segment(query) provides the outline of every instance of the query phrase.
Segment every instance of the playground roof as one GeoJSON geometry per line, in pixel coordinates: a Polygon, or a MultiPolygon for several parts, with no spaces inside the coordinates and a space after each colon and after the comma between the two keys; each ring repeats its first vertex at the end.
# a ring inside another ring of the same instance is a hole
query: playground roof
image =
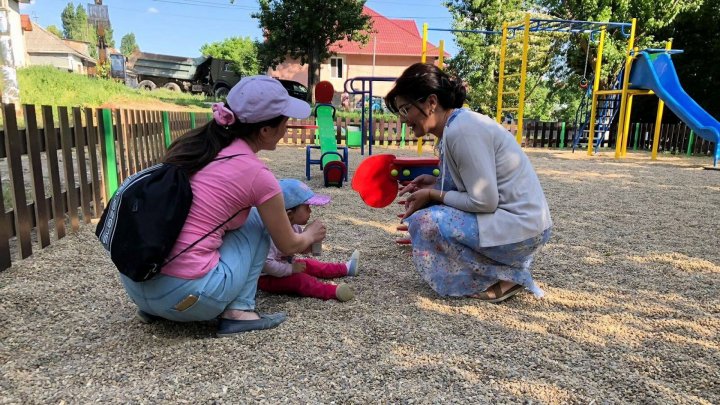
{"type": "MultiPolygon", "coordinates": [[[[422,49],[422,40],[414,20],[390,19],[365,6],[362,13],[371,16],[374,33],[370,33],[370,40],[364,45],[358,42],[342,40],[330,46],[330,51],[340,54],[367,55],[381,55],[404,56],[420,56],[422,49]]],[[[427,55],[432,56],[439,56],[439,50],[435,45],[428,43],[427,55]]],[[[445,57],[451,56],[446,51],[445,57]]]]}

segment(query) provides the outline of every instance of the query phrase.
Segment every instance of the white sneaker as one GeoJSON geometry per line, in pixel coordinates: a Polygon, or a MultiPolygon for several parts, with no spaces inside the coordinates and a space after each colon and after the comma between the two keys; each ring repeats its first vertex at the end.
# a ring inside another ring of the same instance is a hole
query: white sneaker
{"type": "Polygon", "coordinates": [[[359,262],[360,252],[356,249],[352,254],[349,261],[347,263],[348,271],[347,275],[350,276],[357,276],[357,275],[359,271],[359,262]]]}

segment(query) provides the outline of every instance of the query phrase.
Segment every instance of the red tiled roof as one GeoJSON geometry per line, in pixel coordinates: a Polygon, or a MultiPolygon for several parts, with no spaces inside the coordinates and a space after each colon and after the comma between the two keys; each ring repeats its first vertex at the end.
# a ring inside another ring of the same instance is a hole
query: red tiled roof
{"type": "MultiPolygon", "coordinates": [[[[379,14],[373,10],[365,6],[362,13],[368,15],[372,18],[373,32],[369,34],[369,42],[364,45],[358,42],[343,40],[337,42],[329,47],[330,51],[338,54],[353,55],[372,55],[374,50],[375,55],[420,56],[422,49],[422,37],[419,33],[414,20],[390,19],[379,14]]],[[[439,49],[428,41],[427,50],[427,56],[439,56],[439,49]]],[[[445,58],[450,56],[446,51],[445,58]]]]}

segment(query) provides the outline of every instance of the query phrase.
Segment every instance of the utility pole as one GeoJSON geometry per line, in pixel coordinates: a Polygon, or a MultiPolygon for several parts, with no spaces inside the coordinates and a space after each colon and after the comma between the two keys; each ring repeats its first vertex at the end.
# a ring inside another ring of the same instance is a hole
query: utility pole
{"type": "MultiPolygon", "coordinates": [[[[99,50],[99,62],[101,66],[105,63],[107,55],[106,52],[105,29],[104,25],[100,21],[97,25],[98,46],[99,50]]],[[[95,4],[102,7],[102,0],[95,0],[95,4]]]]}
{"type": "Polygon", "coordinates": [[[98,64],[103,65],[107,59],[107,44],[105,38],[106,28],[109,28],[109,19],[106,6],[103,6],[103,0],[94,0],[94,7],[88,6],[89,10],[88,11],[90,21],[95,24],[98,41],[97,45],[98,47],[98,64]]]}
{"type": "Polygon", "coordinates": [[[11,0],[0,0],[0,77],[3,84],[2,103],[7,104],[11,103],[15,104],[19,104],[20,95],[11,38],[11,27],[9,15],[10,8],[8,2],[11,0]]]}

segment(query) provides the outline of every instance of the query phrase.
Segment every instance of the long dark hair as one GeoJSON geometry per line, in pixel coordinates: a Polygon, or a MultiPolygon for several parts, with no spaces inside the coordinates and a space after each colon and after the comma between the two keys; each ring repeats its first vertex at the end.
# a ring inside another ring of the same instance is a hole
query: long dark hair
{"type": "Polygon", "coordinates": [[[197,172],[213,160],[223,148],[227,147],[234,139],[252,140],[258,136],[263,127],[277,128],[286,117],[280,116],[268,120],[256,123],[241,123],[237,121],[229,126],[222,126],[213,120],[201,127],[189,131],[172,142],[162,162],[178,165],[190,174],[197,172]]]}
{"type": "Polygon", "coordinates": [[[451,77],[437,66],[427,63],[415,63],[407,68],[397,80],[385,99],[388,109],[396,115],[399,107],[396,102],[398,97],[403,97],[416,106],[433,93],[437,96],[439,104],[445,109],[462,107],[466,99],[466,88],[460,79],[451,77]]]}

